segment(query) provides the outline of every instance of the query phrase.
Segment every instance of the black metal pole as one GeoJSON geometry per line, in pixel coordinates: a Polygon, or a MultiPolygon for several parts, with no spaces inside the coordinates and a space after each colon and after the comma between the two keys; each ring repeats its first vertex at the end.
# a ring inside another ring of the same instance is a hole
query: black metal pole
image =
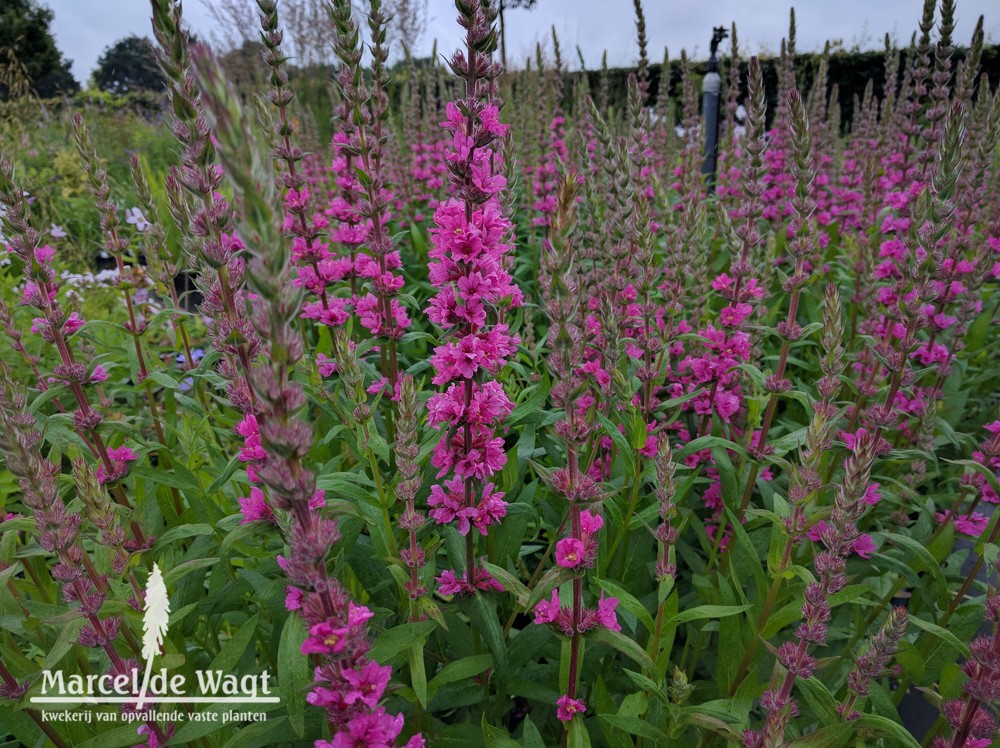
{"type": "Polygon", "coordinates": [[[702,110],[705,128],[704,159],[702,169],[710,195],[715,193],[718,151],[719,115],[722,82],[718,70],[717,49],[719,42],[729,35],[724,27],[716,27],[713,31],[711,46],[711,52],[703,82],[703,95],[702,110]]]}

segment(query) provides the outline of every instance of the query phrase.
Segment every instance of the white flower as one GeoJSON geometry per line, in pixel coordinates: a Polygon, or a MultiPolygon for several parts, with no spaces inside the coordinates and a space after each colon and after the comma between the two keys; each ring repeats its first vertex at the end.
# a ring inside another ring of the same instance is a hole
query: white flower
{"type": "Polygon", "coordinates": [[[151,227],[151,223],[147,221],[138,207],[126,209],[126,222],[134,225],[137,231],[144,232],[151,227]]]}

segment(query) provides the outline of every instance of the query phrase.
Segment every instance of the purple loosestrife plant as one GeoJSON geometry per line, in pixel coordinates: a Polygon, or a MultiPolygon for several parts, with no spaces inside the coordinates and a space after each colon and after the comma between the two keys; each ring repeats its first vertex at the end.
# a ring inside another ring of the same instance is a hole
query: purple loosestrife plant
{"type": "Polygon", "coordinates": [[[342,149],[355,158],[356,172],[363,195],[357,209],[368,228],[364,252],[355,259],[355,272],[359,280],[364,279],[368,286],[357,289],[353,308],[361,324],[379,342],[381,380],[372,387],[376,393],[385,387],[392,401],[398,398],[399,367],[397,357],[397,343],[411,323],[407,312],[397,297],[403,285],[403,276],[397,272],[402,263],[389,231],[388,222],[392,195],[386,182],[384,165],[388,135],[386,130],[388,118],[386,19],[379,1],[370,4],[368,21],[372,42],[370,48],[372,58],[370,90],[363,82],[360,65],[358,29],[351,17],[351,4],[338,2],[332,8],[338,31],[337,50],[344,69],[351,72],[350,82],[345,74],[340,79],[341,95],[350,105],[352,137],[342,149]]]}
{"type": "MultiPolygon", "coordinates": [[[[107,371],[99,364],[90,367],[78,361],[73,349],[72,337],[84,326],[84,321],[77,312],[67,312],[57,298],[59,289],[53,264],[56,249],[41,242],[41,235],[30,223],[31,213],[23,191],[14,180],[11,162],[0,159],[0,203],[6,207],[3,223],[11,251],[23,262],[25,283],[21,293],[21,303],[39,315],[33,319],[32,332],[57,351],[59,363],[52,368],[53,380],[63,383],[70,391],[77,406],[72,413],[73,425],[82,434],[99,465],[97,473],[101,482],[114,483],[114,495],[117,502],[131,510],[132,505],[119,483],[138,456],[129,446],[111,447],[98,429],[106,416],[93,406],[88,390],[107,378],[107,371]]],[[[142,550],[151,544],[139,524],[133,519],[131,526],[130,550],[142,550]]]]}
{"type": "Polygon", "coordinates": [[[571,603],[567,607],[562,604],[557,584],[549,599],[539,601],[534,610],[534,623],[551,625],[569,639],[565,691],[557,700],[557,717],[570,731],[570,724],[580,725],[573,715],[586,713],[586,703],[579,695],[582,666],[582,634],[598,626],[620,632],[616,611],[618,599],[601,594],[595,609],[586,607],[583,600],[585,571],[594,567],[599,547],[599,535],[605,521],[596,508],[599,486],[580,463],[581,452],[586,450],[594,430],[587,416],[589,402],[593,400],[591,380],[584,362],[585,340],[579,324],[578,308],[582,302],[581,291],[574,266],[573,233],[579,180],[573,171],[562,178],[555,210],[550,218],[541,286],[550,323],[549,340],[550,344],[549,367],[555,381],[552,391],[553,402],[564,414],[553,430],[566,455],[566,465],[552,472],[547,482],[554,492],[568,503],[568,534],[555,543],[554,554],[557,567],[571,577],[571,603]]]}
{"type": "Polygon", "coordinates": [[[609,10],[607,25],[636,18],[636,66],[616,71],[591,47],[576,50],[583,71],[570,71],[555,40],[537,44],[526,69],[501,71],[493,56],[509,1],[459,0],[464,45],[448,73],[399,22],[411,1],[327,7],[314,0],[254,0],[233,38],[260,29],[260,42],[211,55],[187,40],[176,0],[151,4],[167,94],[60,101],[61,118],[15,89],[0,104],[0,333],[11,345],[0,354],[0,743],[65,747],[120,741],[223,744],[302,742],[325,748],[410,745],[635,746],[984,746],[994,738],[1000,428],[996,366],[1000,221],[995,51],[978,23],[966,50],[956,43],[961,13],[952,0],[926,0],[911,48],[851,56],[872,74],[856,85],[831,46],[812,56],[796,50],[794,19],[779,57],[726,61],[724,156],[714,196],[704,177],[698,55],[682,53],[658,71],[646,54],[662,32],[634,1],[609,10]],[[271,673],[266,719],[212,725],[162,719],[126,726],[44,719],[32,699],[45,690],[45,669],[82,678],[137,671],[136,617],[144,605],[141,566],[159,565],[172,612],[156,668],[187,675],[209,666],[240,678],[271,673]],[[924,733],[909,717],[915,698],[940,708],[939,721],[924,733]],[[194,270],[205,301],[196,311],[180,277],[194,270]]]}
{"type": "Polygon", "coordinates": [[[278,3],[273,0],[259,0],[258,5],[261,28],[261,37],[266,49],[264,60],[271,70],[268,100],[277,110],[278,120],[273,127],[276,139],[275,156],[286,164],[279,180],[284,191],[285,218],[283,229],[292,239],[292,258],[299,267],[294,282],[317,296],[318,300],[307,305],[302,315],[326,325],[340,324],[347,320],[346,309],[349,300],[333,296],[329,289],[331,285],[345,279],[350,271],[350,263],[333,255],[322,232],[330,224],[323,212],[315,211],[313,197],[302,162],[306,154],[292,141],[297,129],[288,111],[296,95],[290,86],[287,68],[288,59],[282,50],[284,33],[279,24],[278,3]]]}
{"type": "MultiPolygon", "coordinates": [[[[267,488],[272,506],[287,516],[289,554],[279,562],[292,585],[285,606],[299,611],[310,633],[301,647],[302,654],[318,656],[308,703],[325,708],[333,742],[318,741],[316,745],[333,746],[365,744],[394,745],[403,727],[402,715],[392,716],[380,704],[392,671],[367,657],[369,643],[365,623],[374,615],[367,607],[356,604],[327,568],[327,554],[339,537],[337,524],[316,506],[316,475],[305,464],[314,433],[303,417],[307,400],[300,385],[293,379],[297,363],[303,358],[303,342],[296,325],[301,305],[301,294],[291,281],[290,251],[281,233],[270,154],[262,153],[233,92],[223,83],[217,64],[209,56],[199,57],[200,84],[220,142],[220,153],[243,209],[240,229],[246,239],[250,283],[254,297],[249,306],[250,318],[263,347],[263,362],[251,370],[251,381],[258,409],[260,446],[268,456],[258,472],[261,483],[267,488]]],[[[411,748],[424,745],[419,734],[406,743],[411,748]]]]}
{"type": "Polygon", "coordinates": [[[168,193],[173,196],[172,214],[187,221],[182,224],[190,253],[198,259],[199,285],[203,293],[202,312],[208,319],[209,333],[214,346],[224,356],[218,370],[226,380],[228,399],[249,417],[255,409],[254,395],[249,382],[252,364],[257,354],[260,343],[247,316],[244,289],[245,264],[241,255],[242,243],[233,228],[233,207],[219,191],[223,176],[191,68],[189,40],[181,25],[181,5],[173,0],[156,0],[153,4],[153,27],[158,44],[158,60],[167,82],[167,89],[173,115],[172,130],[181,146],[181,164],[172,168],[166,184],[168,193]]]}
{"type": "MultiPolygon", "coordinates": [[[[61,585],[63,601],[76,607],[77,612],[87,622],[79,631],[77,642],[82,646],[101,649],[108,656],[110,675],[128,675],[140,666],[136,660],[121,656],[114,643],[121,636],[137,658],[141,650],[125,619],[120,616],[101,616],[101,610],[109,594],[108,577],[97,570],[83,542],[83,517],[78,512],[70,512],[59,493],[59,467],[41,455],[42,435],[36,428],[35,418],[28,412],[25,394],[16,390],[9,368],[3,365],[0,370],[0,448],[9,469],[17,478],[25,507],[32,511],[39,545],[45,552],[54,554],[59,562],[51,568],[51,577],[61,585]]],[[[154,720],[143,720],[152,745],[163,745],[173,730],[172,724],[165,730],[154,720]]],[[[109,527],[102,528],[101,542],[118,545],[116,554],[124,554],[122,536],[107,533],[109,527]]],[[[6,698],[18,698],[28,689],[26,685],[9,686],[2,695],[6,698]]],[[[102,490],[90,477],[88,481],[93,491],[102,490]]],[[[125,560],[119,555],[118,572],[124,567],[125,560]]],[[[80,466],[82,476],[88,468],[80,466]]]]}
{"type": "Polygon", "coordinates": [[[744,744],[750,748],[772,748],[784,744],[786,727],[799,710],[791,692],[796,678],[808,678],[816,672],[818,662],[809,653],[809,645],[821,646],[827,643],[831,613],[830,596],[843,589],[847,584],[845,560],[858,536],[857,525],[867,506],[866,499],[878,441],[877,435],[860,430],[851,453],[846,462],[844,483],[836,487],[833,511],[821,537],[824,549],[817,552],[813,562],[817,580],[806,585],[802,610],[802,621],[796,632],[796,638],[781,645],[776,651],[775,675],[772,687],[761,696],[761,705],[767,714],[762,731],[748,730],[744,735],[744,744]]]}
{"type": "MultiPolygon", "coordinates": [[[[945,701],[942,706],[943,715],[953,729],[951,737],[937,737],[933,744],[935,748],[978,748],[990,745],[998,732],[998,723],[990,707],[1000,699],[1000,635],[997,630],[1000,625],[1000,593],[996,588],[989,590],[985,605],[990,633],[975,638],[970,647],[971,655],[962,666],[962,670],[967,679],[963,684],[961,697],[945,701]]],[[[994,564],[994,569],[1000,573],[1000,564],[994,564]]]]}
{"type": "Polygon", "coordinates": [[[447,387],[428,402],[429,422],[443,432],[431,462],[439,469],[437,477],[454,476],[431,487],[430,516],[439,524],[455,523],[459,532],[466,537],[465,571],[461,576],[447,569],[437,578],[441,594],[471,593],[475,590],[499,589],[499,584],[483,569],[476,567],[473,528],[483,536],[507,513],[503,494],[490,479],[507,463],[502,440],[493,429],[507,417],[513,407],[501,383],[493,379],[516,349],[517,339],[502,320],[506,311],[521,304],[522,295],[510,276],[509,222],[498,197],[507,184],[501,172],[504,156],[497,148],[510,126],[500,123],[494,82],[501,69],[492,57],[497,37],[493,25],[496,11],[488,4],[467,4],[459,3],[460,22],[466,33],[466,50],[455,52],[450,67],[465,83],[464,97],[448,104],[444,127],[453,133],[448,159],[454,196],[437,207],[431,232],[429,279],[437,290],[427,309],[427,316],[448,335],[430,360],[434,368],[433,384],[447,387]]]}

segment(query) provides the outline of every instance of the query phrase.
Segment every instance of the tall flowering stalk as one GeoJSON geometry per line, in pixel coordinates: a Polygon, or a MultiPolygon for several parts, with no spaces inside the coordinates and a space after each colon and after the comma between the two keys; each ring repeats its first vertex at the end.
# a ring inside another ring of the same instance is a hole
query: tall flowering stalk
{"type": "Polygon", "coordinates": [[[542,261],[541,291],[550,322],[548,366],[553,376],[552,398],[556,407],[562,410],[563,416],[555,427],[555,436],[562,443],[566,457],[566,465],[554,471],[547,481],[554,492],[568,503],[569,532],[555,544],[556,565],[571,575],[571,604],[563,606],[558,589],[553,590],[550,599],[539,602],[534,611],[534,623],[550,624],[570,639],[567,669],[566,691],[557,700],[557,716],[568,728],[575,715],[586,712],[586,703],[579,695],[582,660],[582,635],[597,625],[620,631],[615,611],[619,600],[601,596],[595,609],[586,607],[583,600],[584,578],[587,570],[594,567],[599,546],[599,533],[605,522],[599,512],[592,510],[599,495],[597,483],[588,473],[580,457],[595,433],[587,414],[594,399],[594,368],[585,362],[585,339],[578,309],[583,301],[572,233],[575,222],[576,203],[579,181],[575,171],[563,176],[556,206],[548,226],[548,239],[542,261]]]}
{"type": "Polygon", "coordinates": [[[306,155],[292,142],[297,128],[287,112],[296,94],[290,87],[286,65],[287,59],[282,50],[283,33],[279,25],[278,4],[275,0],[258,0],[262,40],[266,49],[264,60],[271,70],[270,83],[267,99],[277,109],[278,120],[274,127],[275,143],[275,157],[284,162],[285,168],[279,179],[284,190],[285,220],[283,228],[292,239],[292,258],[299,266],[296,282],[316,294],[319,300],[313,313],[317,319],[328,324],[336,320],[344,321],[343,308],[348,301],[331,297],[327,289],[330,284],[345,279],[349,270],[330,253],[328,243],[323,240],[322,233],[329,223],[322,212],[313,212],[313,196],[308,186],[305,171],[300,163],[306,155]]]}
{"type": "MultiPolygon", "coordinates": [[[[950,737],[939,737],[934,739],[933,748],[965,748],[969,746],[984,747],[991,745],[998,731],[997,721],[991,708],[1000,698],[1000,590],[993,588],[988,595],[985,604],[990,633],[978,637],[970,644],[971,656],[961,667],[968,680],[963,684],[961,697],[946,701],[942,706],[942,712],[954,731],[950,737]]],[[[994,563],[994,568],[1000,573],[1000,561],[994,563]]]]}
{"type": "Polygon", "coordinates": [[[399,375],[397,345],[411,321],[397,296],[403,285],[403,277],[396,272],[403,264],[389,232],[388,221],[392,196],[386,181],[384,164],[388,139],[387,127],[389,111],[386,33],[387,19],[378,0],[371,0],[368,18],[372,44],[371,88],[365,85],[360,64],[358,29],[351,16],[351,3],[339,0],[333,4],[333,16],[338,32],[336,48],[345,71],[338,79],[345,102],[350,104],[352,137],[343,149],[355,158],[356,172],[363,195],[357,210],[368,227],[364,254],[358,256],[354,266],[357,276],[371,284],[365,289],[357,288],[354,309],[362,326],[384,343],[380,347],[380,372],[392,398],[396,400],[399,375]]]}
{"type": "MultiPolygon", "coordinates": [[[[290,250],[280,231],[281,220],[274,210],[276,186],[270,156],[262,154],[232,91],[225,85],[215,62],[206,56],[198,65],[203,92],[215,124],[227,170],[243,208],[241,230],[246,239],[249,270],[247,278],[255,297],[250,305],[250,319],[262,343],[262,363],[252,369],[251,382],[257,403],[260,446],[267,456],[258,473],[274,508],[287,516],[289,555],[278,561],[292,583],[285,605],[299,611],[309,631],[301,653],[319,656],[308,703],[325,708],[334,741],[318,741],[316,746],[394,745],[403,727],[402,715],[390,716],[380,704],[392,671],[369,658],[366,622],[374,614],[366,607],[354,603],[336,578],[328,573],[326,556],[339,537],[337,523],[317,510],[316,478],[304,462],[315,436],[304,418],[305,394],[293,377],[296,366],[303,356],[303,343],[296,325],[303,297],[291,281],[290,250]]],[[[411,748],[424,745],[419,734],[406,743],[411,748]]]]}
{"type": "Polygon", "coordinates": [[[176,0],[153,0],[153,27],[158,43],[158,61],[168,83],[167,88],[173,114],[172,129],[181,146],[180,165],[171,168],[166,191],[174,197],[173,215],[187,220],[181,227],[188,238],[188,248],[198,260],[199,270],[198,282],[203,292],[202,312],[207,317],[210,336],[214,346],[224,357],[218,369],[227,381],[227,393],[231,402],[250,418],[253,413],[255,396],[249,383],[251,368],[261,343],[247,317],[244,290],[245,265],[241,254],[242,242],[233,229],[233,207],[218,191],[223,177],[191,67],[188,39],[181,27],[181,6],[176,0]]]}
{"type": "MultiPolygon", "coordinates": [[[[185,368],[189,369],[195,366],[189,334],[185,319],[180,313],[181,304],[174,281],[182,267],[181,257],[168,256],[165,232],[152,198],[151,188],[142,163],[136,154],[132,154],[129,158],[132,187],[135,192],[139,208],[148,225],[142,233],[142,249],[147,261],[148,271],[158,285],[159,292],[168,296],[172,305],[171,324],[175,333],[175,345],[183,349],[185,368]]],[[[207,403],[203,390],[199,386],[199,396],[207,410],[207,403]]]]}
{"type": "Polygon", "coordinates": [[[880,629],[871,639],[870,644],[865,653],[857,657],[854,668],[848,676],[848,687],[850,694],[846,702],[838,706],[838,710],[849,720],[857,719],[860,715],[854,708],[858,701],[869,694],[871,681],[884,675],[893,656],[897,651],[899,643],[906,632],[908,621],[908,614],[905,608],[892,608],[880,629]]]}
{"type": "MultiPolygon", "coordinates": [[[[396,497],[406,505],[398,520],[398,524],[407,534],[407,542],[399,551],[400,558],[408,569],[409,573],[406,589],[411,600],[416,600],[427,593],[427,588],[420,577],[420,570],[426,563],[425,551],[417,538],[417,532],[426,522],[426,516],[417,510],[415,500],[422,483],[419,460],[420,453],[417,393],[412,375],[404,374],[400,380],[400,393],[395,448],[396,462],[400,479],[396,489],[396,497]]],[[[411,620],[416,619],[416,605],[411,607],[411,620]]]]}
{"type": "MultiPolygon", "coordinates": [[[[12,163],[0,158],[0,203],[6,207],[3,224],[10,248],[23,262],[25,282],[20,302],[40,315],[33,320],[32,331],[56,349],[59,361],[52,371],[52,375],[68,387],[77,406],[72,414],[74,427],[84,434],[99,464],[97,475],[102,483],[112,483],[115,500],[129,510],[133,507],[120,484],[138,455],[129,446],[111,447],[98,429],[106,416],[93,405],[88,390],[108,378],[107,371],[99,363],[91,367],[77,360],[71,339],[85,324],[77,312],[67,312],[57,298],[59,288],[53,264],[55,250],[51,245],[41,243],[41,235],[31,224],[31,213],[23,191],[14,179],[12,163]]],[[[146,549],[150,543],[134,518],[131,524],[132,534],[129,544],[133,550],[146,549]]]]}
{"type": "Polygon", "coordinates": [[[563,106],[564,87],[563,74],[563,66],[558,38],[554,26],[551,31],[551,37],[553,44],[554,66],[543,73],[539,70],[550,105],[552,115],[547,125],[548,141],[541,144],[541,157],[531,173],[532,192],[535,198],[531,207],[537,214],[532,220],[532,225],[546,226],[551,219],[551,215],[557,208],[557,194],[559,178],[559,164],[567,160],[568,153],[565,141],[565,118],[563,106]]]}
{"type": "MultiPolygon", "coordinates": [[[[101,616],[101,609],[109,595],[108,577],[98,572],[83,542],[83,518],[78,512],[70,512],[59,493],[60,468],[41,454],[42,435],[36,428],[35,418],[28,411],[25,393],[17,391],[8,367],[3,364],[0,368],[0,448],[9,470],[17,477],[24,505],[32,511],[40,548],[57,556],[58,562],[51,570],[52,578],[62,585],[63,598],[68,603],[76,603],[78,612],[87,622],[80,630],[77,641],[83,646],[102,649],[110,661],[109,672],[112,676],[123,675],[129,677],[138,666],[137,661],[121,656],[114,645],[120,636],[138,657],[139,647],[125,620],[118,616],[101,616]]],[[[164,744],[173,726],[165,732],[155,720],[144,720],[143,726],[155,744],[164,744]]],[[[27,689],[27,684],[7,687],[0,695],[9,698],[19,698],[27,689]]]]}
{"type": "MultiPolygon", "coordinates": [[[[100,159],[82,114],[76,113],[73,117],[73,130],[76,147],[88,179],[88,188],[95,200],[105,241],[104,247],[115,260],[117,273],[115,284],[122,292],[128,318],[123,326],[132,339],[137,361],[136,381],[144,390],[154,431],[159,444],[165,444],[166,440],[158,405],[149,376],[149,370],[142,340],[147,330],[147,323],[139,311],[133,297],[142,272],[133,265],[126,266],[124,257],[129,245],[128,237],[122,236],[118,208],[112,200],[107,171],[100,159]]],[[[176,488],[171,488],[174,509],[178,516],[182,514],[184,507],[179,493],[176,488]]],[[[172,460],[167,450],[158,450],[156,454],[167,466],[172,466],[172,460]]]]}
{"type": "MultiPolygon", "coordinates": [[[[788,92],[786,105],[788,112],[792,158],[792,171],[796,185],[791,201],[794,213],[788,228],[788,250],[795,263],[790,274],[784,280],[782,288],[789,296],[786,318],[776,326],[775,330],[782,342],[776,369],[765,383],[769,398],[756,440],[751,446],[754,453],[761,456],[767,454],[767,438],[776,413],[779,395],[792,387],[792,382],[785,375],[791,344],[803,336],[803,328],[797,321],[801,294],[810,278],[809,268],[816,252],[815,228],[813,216],[816,206],[814,183],[817,169],[814,157],[807,113],[798,92],[794,89],[788,92]]],[[[742,518],[748,506],[759,471],[759,463],[755,462],[751,465],[737,517],[742,518]]]]}
{"type": "Polygon", "coordinates": [[[774,748],[784,744],[785,729],[798,710],[791,692],[796,678],[808,678],[817,671],[817,661],[809,653],[809,646],[824,646],[827,640],[831,615],[830,596],[843,589],[847,584],[846,559],[859,535],[857,525],[866,508],[872,467],[879,438],[874,434],[860,430],[851,453],[846,462],[844,482],[836,487],[833,511],[821,535],[825,549],[816,553],[814,564],[817,579],[806,586],[802,611],[803,620],[796,632],[796,639],[778,646],[772,687],[761,696],[760,702],[767,715],[762,730],[746,730],[743,743],[749,748],[774,748]]]}
{"type": "Polygon", "coordinates": [[[452,132],[452,144],[447,156],[455,196],[437,207],[431,232],[429,279],[437,289],[425,313],[447,336],[432,356],[433,384],[447,387],[428,402],[429,421],[444,433],[431,458],[439,477],[454,476],[431,487],[430,516],[440,524],[455,522],[460,533],[467,537],[464,580],[448,569],[438,577],[442,594],[465,593],[499,586],[484,569],[476,569],[473,525],[482,536],[507,513],[504,496],[489,479],[506,464],[502,438],[495,434],[495,426],[506,418],[513,406],[499,381],[492,379],[515,351],[518,340],[502,320],[505,311],[522,303],[522,295],[510,276],[511,227],[498,196],[507,185],[502,170],[503,154],[495,148],[510,126],[500,123],[495,91],[500,66],[492,57],[496,45],[495,8],[488,2],[471,4],[458,0],[459,21],[466,32],[466,50],[455,52],[450,66],[465,83],[464,97],[447,105],[445,128],[452,132]]]}
{"type": "MultiPolygon", "coordinates": [[[[740,686],[757,651],[760,636],[774,608],[786,571],[792,562],[794,548],[806,535],[808,520],[808,510],[822,487],[821,469],[824,456],[832,446],[832,437],[842,412],[835,404],[840,388],[840,377],[845,367],[840,297],[834,285],[830,283],[826,290],[823,307],[823,331],[821,342],[824,355],[819,364],[823,375],[816,386],[821,397],[813,406],[812,418],[806,430],[805,443],[797,463],[788,463],[789,478],[788,500],[793,506],[791,517],[785,520],[785,540],[774,578],[754,628],[758,634],[746,648],[728,692],[731,697],[740,686]]],[[[822,521],[809,531],[816,533],[827,524],[822,521]]]]}

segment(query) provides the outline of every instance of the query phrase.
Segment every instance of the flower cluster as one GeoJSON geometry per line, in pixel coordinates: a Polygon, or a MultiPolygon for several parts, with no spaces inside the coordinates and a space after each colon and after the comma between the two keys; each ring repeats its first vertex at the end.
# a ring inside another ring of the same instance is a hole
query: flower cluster
{"type": "Polygon", "coordinates": [[[509,128],[501,123],[491,87],[499,68],[491,59],[487,40],[493,39],[492,12],[478,6],[463,8],[461,20],[467,34],[467,52],[456,54],[451,66],[467,80],[467,97],[447,105],[444,127],[452,133],[451,147],[446,155],[456,196],[437,206],[431,233],[429,279],[437,290],[427,309],[427,316],[449,336],[432,355],[433,383],[448,388],[432,396],[428,405],[431,421],[444,433],[431,458],[440,479],[452,472],[455,477],[431,488],[431,516],[440,524],[457,522],[459,532],[467,536],[467,556],[464,582],[458,582],[453,572],[446,571],[437,579],[449,593],[497,587],[487,574],[475,568],[470,526],[485,535],[489,526],[499,521],[507,511],[503,496],[488,479],[500,471],[506,462],[502,439],[493,430],[513,409],[501,384],[493,379],[516,349],[518,339],[500,319],[507,309],[520,305],[523,297],[510,276],[511,225],[497,196],[507,186],[502,171],[503,157],[496,145],[509,128]]]}

